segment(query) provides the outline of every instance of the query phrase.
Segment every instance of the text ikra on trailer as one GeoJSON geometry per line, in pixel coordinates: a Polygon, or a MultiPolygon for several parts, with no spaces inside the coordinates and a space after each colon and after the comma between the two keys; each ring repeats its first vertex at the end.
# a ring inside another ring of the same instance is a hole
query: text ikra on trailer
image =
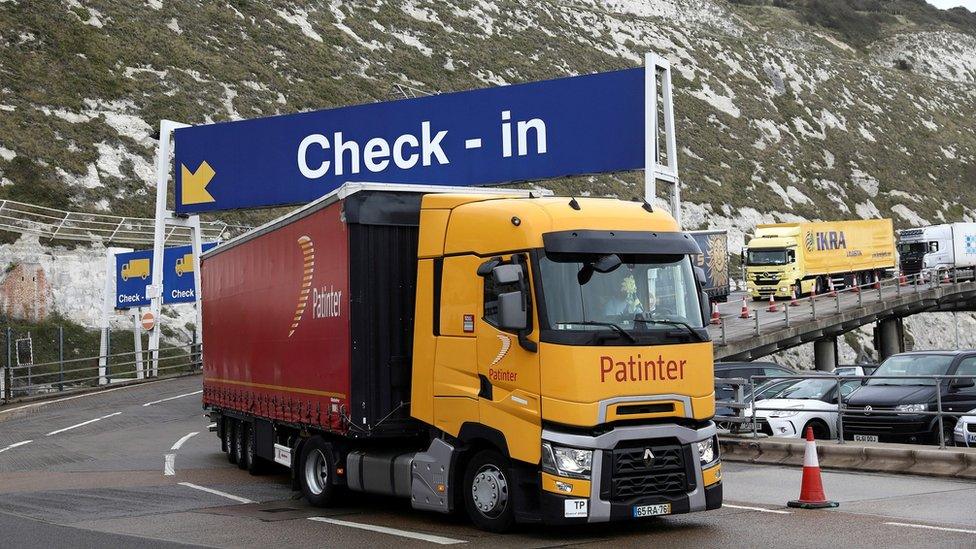
{"type": "MultiPolygon", "coordinates": [[[[378,137],[372,138],[362,144],[355,140],[346,140],[341,131],[334,132],[331,139],[323,134],[312,134],[305,137],[299,145],[297,153],[298,167],[303,176],[309,179],[319,179],[331,173],[337,176],[360,173],[363,169],[372,173],[384,172],[390,165],[391,161],[396,168],[403,170],[411,169],[419,163],[423,166],[430,166],[435,162],[440,165],[450,164],[450,160],[444,150],[443,143],[448,134],[447,130],[433,132],[430,121],[422,121],[419,136],[409,133],[401,135],[390,143],[386,138],[378,137]]],[[[545,154],[548,148],[545,122],[538,118],[514,122],[514,131],[510,111],[502,111],[501,116],[501,149],[503,158],[529,155],[530,141],[534,141],[534,154],[545,154]]],[[[482,138],[469,138],[464,141],[464,149],[481,149],[482,138]]]]}

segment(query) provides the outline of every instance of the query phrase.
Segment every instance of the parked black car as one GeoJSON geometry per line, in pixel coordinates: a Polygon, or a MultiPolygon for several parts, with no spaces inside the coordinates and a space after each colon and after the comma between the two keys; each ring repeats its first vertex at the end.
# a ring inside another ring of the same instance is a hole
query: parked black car
{"type": "MultiPolygon", "coordinates": [[[[733,400],[735,395],[733,387],[721,384],[721,379],[736,378],[748,379],[752,376],[792,376],[797,375],[797,371],[771,362],[716,362],[714,366],[714,374],[716,378],[716,384],[715,388],[717,401],[726,401],[733,400]]],[[[735,415],[735,411],[729,408],[718,405],[714,414],[718,416],[727,415],[735,415]]],[[[757,387],[766,382],[756,382],[757,387]]]]}
{"type": "MultiPolygon", "coordinates": [[[[963,412],[976,408],[976,350],[954,351],[920,351],[897,354],[886,359],[865,383],[846,399],[848,410],[868,412],[864,414],[845,414],[843,421],[845,439],[890,442],[939,443],[938,419],[935,415],[876,413],[885,411],[920,412],[937,411],[937,392],[941,397],[943,411],[963,412]],[[943,380],[938,384],[933,380],[905,378],[901,379],[882,379],[878,376],[896,376],[900,375],[949,375],[974,376],[967,379],[943,380]]],[[[943,416],[943,428],[948,442],[952,440],[955,417],[943,416]]]]}

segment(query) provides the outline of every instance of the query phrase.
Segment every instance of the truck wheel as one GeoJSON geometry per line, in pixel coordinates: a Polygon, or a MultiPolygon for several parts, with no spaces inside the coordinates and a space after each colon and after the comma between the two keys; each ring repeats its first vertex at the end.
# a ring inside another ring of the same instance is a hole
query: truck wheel
{"type": "Polygon", "coordinates": [[[238,468],[249,471],[252,465],[251,460],[253,454],[248,451],[253,447],[252,434],[253,427],[251,423],[247,422],[241,422],[239,427],[241,451],[238,457],[238,468]]]}
{"type": "Polygon", "coordinates": [[[332,457],[331,446],[318,436],[314,436],[305,442],[300,455],[298,475],[301,492],[310,504],[317,507],[324,507],[328,505],[336,491],[336,487],[331,483],[331,474],[334,469],[334,465],[332,457]]]}
{"type": "Polygon", "coordinates": [[[236,454],[234,450],[236,425],[236,420],[229,418],[224,418],[224,430],[223,428],[224,439],[223,444],[226,448],[228,460],[232,464],[236,463],[236,454]]]}
{"type": "Polygon", "coordinates": [[[244,430],[245,422],[241,421],[235,421],[233,444],[232,448],[234,456],[234,461],[239,467],[243,468],[244,456],[244,430]]]}
{"type": "Polygon", "coordinates": [[[245,459],[248,465],[244,468],[252,475],[260,475],[264,473],[266,469],[267,461],[256,454],[256,446],[253,425],[247,431],[247,435],[245,447],[245,459]]]}
{"type": "Polygon", "coordinates": [[[514,507],[512,499],[513,488],[508,473],[508,460],[494,450],[484,450],[475,455],[467,464],[462,487],[466,511],[471,521],[480,529],[497,533],[507,532],[514,524],[514,507]]]}

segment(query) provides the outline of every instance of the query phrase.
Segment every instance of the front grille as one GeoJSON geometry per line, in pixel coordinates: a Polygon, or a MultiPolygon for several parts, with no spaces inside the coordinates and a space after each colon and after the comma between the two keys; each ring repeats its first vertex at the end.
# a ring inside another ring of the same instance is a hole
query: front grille
{"type": "MultiPolygon", "coordinates": [[[[890,413],[895,408],[891,406],[872,406],[872,410],[868,413],[844,414],[843,423],[845,431],[858,432],[865,431],[875,434],[893,433],[903,431],[910,431],[923,430],[926,420],[890,413]]],[[[848,409],[852,411],[863,412],[865,407],[855,406],[849,406],[848,409]]]]}
{"type": "Polygon", "coordinates": [[[669,495],[686,493],[689,489],[689,473],[686,466],[686,453],[689,449],[677,444],[637,444],[630,442],[627,446],[607,452],[610,463],[610,501],[617,502],[648,496],[669,495]],[[648,450],[653,454],[653,459],[644,460],[648,450]]]}

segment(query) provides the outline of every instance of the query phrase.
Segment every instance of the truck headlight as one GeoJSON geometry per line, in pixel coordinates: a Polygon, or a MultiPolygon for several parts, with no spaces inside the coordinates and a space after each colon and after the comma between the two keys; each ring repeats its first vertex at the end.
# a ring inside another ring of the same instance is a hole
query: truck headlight
{"type": "Polygon", "coordinates": [[[542,470],[548,473],[565,477],[584,479],[589,479],[591,475],[592,457],[593,451],[580,449],[556,446],[543,440],[542,447],[542,470]]]}
{"type": "Polygon", "coordinates": [[[696,443],[701,464],[703,465],[714,462],[717,457],[715,437],[710,438],[696,443]]]}
{"type": "Polygon", "coordinates": [[[922,412],[927,411],[928,407],[927,403],[917,403],[915,404],[905,404],[896,406],[894,410],[901,412],[922,412]]]}

